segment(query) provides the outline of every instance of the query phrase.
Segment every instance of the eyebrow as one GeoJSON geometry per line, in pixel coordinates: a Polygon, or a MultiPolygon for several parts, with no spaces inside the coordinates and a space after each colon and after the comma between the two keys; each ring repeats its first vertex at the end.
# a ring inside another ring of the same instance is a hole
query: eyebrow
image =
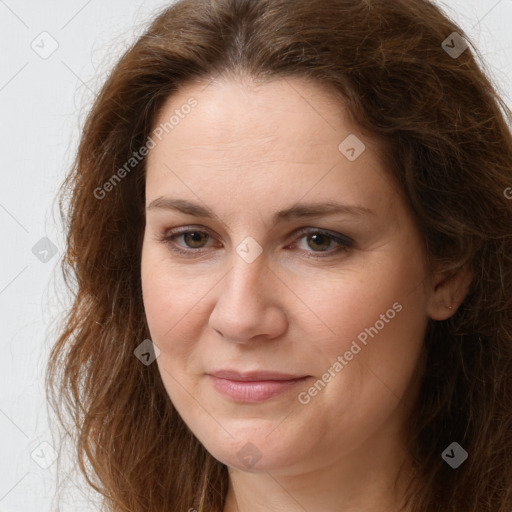
{"type": "MultiPolygon", "coordinates": [[[[289,220],[299,218],[308,218],[325,216],[339,214],[358,216],[365,215],[376,215],[373,210],[357,205],[349,205],[329,201],[320,203],[300,203],[293,206],[275,213],[272,220],[273,224],[277,224],[289,220]]],[[[188,215],[205,218],[212,218],[217,217],[212,210],[206,207],[190,201],[165,197],[158,197],[149,204],[146,210],[159,209],[175,210],[188,215]]]]}

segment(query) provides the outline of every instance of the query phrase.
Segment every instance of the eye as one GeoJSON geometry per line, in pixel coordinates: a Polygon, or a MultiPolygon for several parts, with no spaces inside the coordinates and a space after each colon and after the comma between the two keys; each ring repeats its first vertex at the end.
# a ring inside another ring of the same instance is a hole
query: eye
{"type": "Polygon", "coordinates": [[[168,245],[171,250],[180,254],[187,256],[193,256],[202,253],[206,243],[211,238],[208,232],[197,229],[192,229],[183,229],[179,231],[175,230],[168,232],[161,237],[160,240],[168,245]],[[185,245],[177,244],[175,240],[182,238],[185,245]]]}
{"type": "MultiPolygon", "coordinates": [[[[298,242],[304,239],[307,247],[314,250],[311,251],[300,247],[300,250],[308,255],[307,257],[317,258],[333,256],[335,254],[346,251],[353,246],[353,240],[341,234],[314,228],[303,228],[294,234],[296,235],[302,235],[285,248],[294,248],[300,245],[298,242]]],[[[179,228],[167,232],[158,239],[163,242],[173,251],[182,255],[190,257],[198,256],[207,251],[207,242],[214,238],[207,232],[203,230],[187,228],[179,229],[179,228]],[[184,245],[176,243],[181,237],[184,245]]]]}
{"type": "Polygon", "coordinates": [[[180,236],[184,236],[183,240],[189,248],[202,248],[205,242],[207,242],[209,238],[209,234],[204,232],[198,231],[189,231],[182,233],[173,237],[174,239],[180,236]]]}
{"type": "MultiPolygon", "coordinates": [[[[298,233],[300,235],[299,241],[304,240],[307,248],[313,249],[313,251],[301,248],[304,252],[309,253],[308,257],[318,258],[332,256],[335,254],[346,251],[354,245],[353,240],[341,234],[313,228],[302,228],[298,233]],[[333,250],[332,248],[333,242],[335,246],[333,250]],[[319,253],[326,253],[324,254],[317,254],[319,253]]],[[[292,247],[301,245],[297,242],[293,242],[292,247]]]]}

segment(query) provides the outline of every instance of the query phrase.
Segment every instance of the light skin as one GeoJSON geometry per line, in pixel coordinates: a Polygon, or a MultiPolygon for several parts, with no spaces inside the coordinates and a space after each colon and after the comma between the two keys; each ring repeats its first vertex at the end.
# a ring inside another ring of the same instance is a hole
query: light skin
{"type": "Polygon", "coordinates": [[[141,267],[144,302],[151,338],[161,351],[156,361],[166,389],[179,414],[207,450],[229,468],[230,484],[224,512],[296,511],[353,512],[396,511],[410,474],[406,470],[395,490],[392,485],[402,462],[407,469],[410,462],[403,447],[405,418],[416,396],[421,372],[423,338],[428,318],[443,320],[452,315],[466,294],[471,276],[464,270],[453,276],[432,270],[426,260],[424,242],[392,179],[378,157],[377,146],[348,120],[341,104],[320,86],[297,77],[256,84],[239,78],[189,85],[166,100],[154,125],[164,122],[192,96],[199,102],[148,154],[146,186],[146,220],[141,267]],[[208,372],[227,368],[242,370],[269,370],[310,376],[302,384],[266,401],[240,404],[214,390],[208,372]],[[307,404],[299,403],[298,394],[311,388],[346,351],[361,332],[373,325],[396,303],[403,307],[363,347],[307,404]],[[287,216],[277,223],[272,220],[276,212],[307,203],[321,205],[329,201],[371,210],[310,217],[287,216]],[[162,198],[189,201],[213,211],[211,218],[178,211],[162,198]],[[337,147],[351,133],[367,146],[352,162],[337,147]],[[250,467],[239,454],[249,442],[257,449],[260,459],[250,467]],[[240,245],[250,252],[260,247],[262,252],[250,263],[236,251],[240,245]],[[318,229],[353,240],[347,249],[318,229]],[[178,227],[195,233],[162,241],[163,236],[173,236],[178,227]],[[259,245],[242,245],[251,236],[259,245]],[[187,251],[186,256],[174,251],[173,247],[187,251]]]}

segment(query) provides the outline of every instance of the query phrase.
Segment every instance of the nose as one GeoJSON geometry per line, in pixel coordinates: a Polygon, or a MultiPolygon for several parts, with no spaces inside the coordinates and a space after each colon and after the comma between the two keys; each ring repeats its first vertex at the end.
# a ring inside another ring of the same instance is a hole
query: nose
{"type": "Polygon", "coordinates": [[[235,253],[233,257],[233,264],[231,269],[216,288],[218,294],[216,302],[209,319],[209,326],[220,334],[224,339],[237,343],[244,343],[257,339],[272,339],[283,335],[287,329],[287,320],[283,303],[280,299],[284,292],[282,283],[268,266],[263,253],[254,261],[249,263],[235,253]]]}

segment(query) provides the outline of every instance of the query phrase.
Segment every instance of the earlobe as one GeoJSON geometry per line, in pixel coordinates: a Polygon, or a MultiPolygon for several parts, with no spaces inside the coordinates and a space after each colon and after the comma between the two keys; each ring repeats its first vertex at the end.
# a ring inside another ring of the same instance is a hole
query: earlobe
{"type": "Polygon", "coordinates": [[[428,314],[432,320],[444,320],[452,316],[456,311],[465,298],[469,291],[471,282],[473,278],[473,273],[467,264],[454,271],[450,271],[440,272],[433,275],[431,283],[431,294],[429,303],[428,314]]]}

